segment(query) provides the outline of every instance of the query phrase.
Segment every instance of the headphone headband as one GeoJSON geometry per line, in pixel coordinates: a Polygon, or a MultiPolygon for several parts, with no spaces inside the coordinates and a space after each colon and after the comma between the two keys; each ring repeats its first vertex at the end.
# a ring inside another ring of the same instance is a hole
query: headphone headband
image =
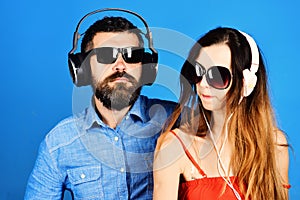
{"type": "Polygon", "coordinates": [[[119,11],[129,13],[139,18],[143,23],[146,29],[146,32],[145,37],[147,38],[148,42],[148,46],[154,53],[158,53],[157,52],[153,47],[153,43],[152,34],[147,23],[144,18],[135,12],[129,10],[118,8],[106,8],[102,9],[99,9],[88,13],[81,18],[76,27],[73,37],[73,47],[69,53],[70,54],[72,54],[76,51],[77,47],[79,38],[80,40],[81,34],[78,32],[81,25],[86,18],[90,16],[100,12],[111,11],[119,11]]]}
{"type": "Polygon", "coordinates": [[[252,37],[246,33],[241,31],[238,32],[242,33],[245,36],[250,46],[252,58],[250,70],[251,72],[256,73],[258,71],[259,63],[259,53],[258,48],[256,43],[252,37]]]}

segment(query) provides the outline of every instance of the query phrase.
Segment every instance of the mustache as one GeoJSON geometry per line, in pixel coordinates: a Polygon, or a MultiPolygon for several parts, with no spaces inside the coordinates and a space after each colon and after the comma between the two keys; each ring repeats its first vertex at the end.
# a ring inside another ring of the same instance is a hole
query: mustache
{"type": "Polygon", "coordinates": [[[113,81],[117,78],[123,77],[126,78],[131,82],[137,82],[135,78],[129,74],[125,72],[117,72],[113,74],[106,78],[107,83],[108,82],[113,81]]]}

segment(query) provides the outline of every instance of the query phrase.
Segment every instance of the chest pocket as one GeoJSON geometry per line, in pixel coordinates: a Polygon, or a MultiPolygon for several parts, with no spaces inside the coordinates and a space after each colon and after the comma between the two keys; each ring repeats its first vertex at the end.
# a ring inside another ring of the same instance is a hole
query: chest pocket
{"type": "Polygon", "coordinates": [[[100,166],[84,166],[86,167],[81,167],[70,169],[67,170],[68,178],[71,184],[71,189],[73,193],[76,200],[82,200],[80,199],[89,200],[95,200],[102,199],[104,195],[103,194],[103,189],[101,183],[101,170],[100,166]]]}

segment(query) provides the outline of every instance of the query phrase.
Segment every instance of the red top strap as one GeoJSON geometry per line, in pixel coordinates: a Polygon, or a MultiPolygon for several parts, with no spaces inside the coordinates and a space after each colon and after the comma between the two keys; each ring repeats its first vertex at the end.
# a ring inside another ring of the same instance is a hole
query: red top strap
{"type": "Polygon", "coordinates": [[[171,132],[171,133],[177,137],[177,138],[180,142],[187,156],[193,164],[197,169],[200,174],[204,177],[208,177],[207,176],[203,170],[202,170],[198,164],[194,159],[190,153],[181,139],[172,129],[171,132]]]}

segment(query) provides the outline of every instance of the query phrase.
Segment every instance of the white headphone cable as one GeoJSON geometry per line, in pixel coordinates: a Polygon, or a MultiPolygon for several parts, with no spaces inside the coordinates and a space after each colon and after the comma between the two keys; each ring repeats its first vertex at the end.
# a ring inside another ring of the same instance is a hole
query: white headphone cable
{"type": "Polygon", "coordinates": [[[241,200],[241,198],[238,192],[237,192],[229,178],[227,180],[225,177],[226,175],[226,171],[223,163],[221,159],[221,154],[223,150],[228,137],[228,133],[227,126],[229,121],[233,115],[233,113],[232,112],[226,121],[225,131],[225,137],[222,145],[220,151],[218,151],[217,145],[214,138],[213,133],[207,119],[205,114],[203,110],[203,108],[201,108],[204,118],[210,134],[212,141],[217,153],[218,158],[217,167],[218,171],[220,175],[229,187],[231,188],[235,195],[238,200],[241,200]],[[225,175],[225,176],[223,176],[220,170],[220,166],[221,167],[223,172],[225,175]]]}

